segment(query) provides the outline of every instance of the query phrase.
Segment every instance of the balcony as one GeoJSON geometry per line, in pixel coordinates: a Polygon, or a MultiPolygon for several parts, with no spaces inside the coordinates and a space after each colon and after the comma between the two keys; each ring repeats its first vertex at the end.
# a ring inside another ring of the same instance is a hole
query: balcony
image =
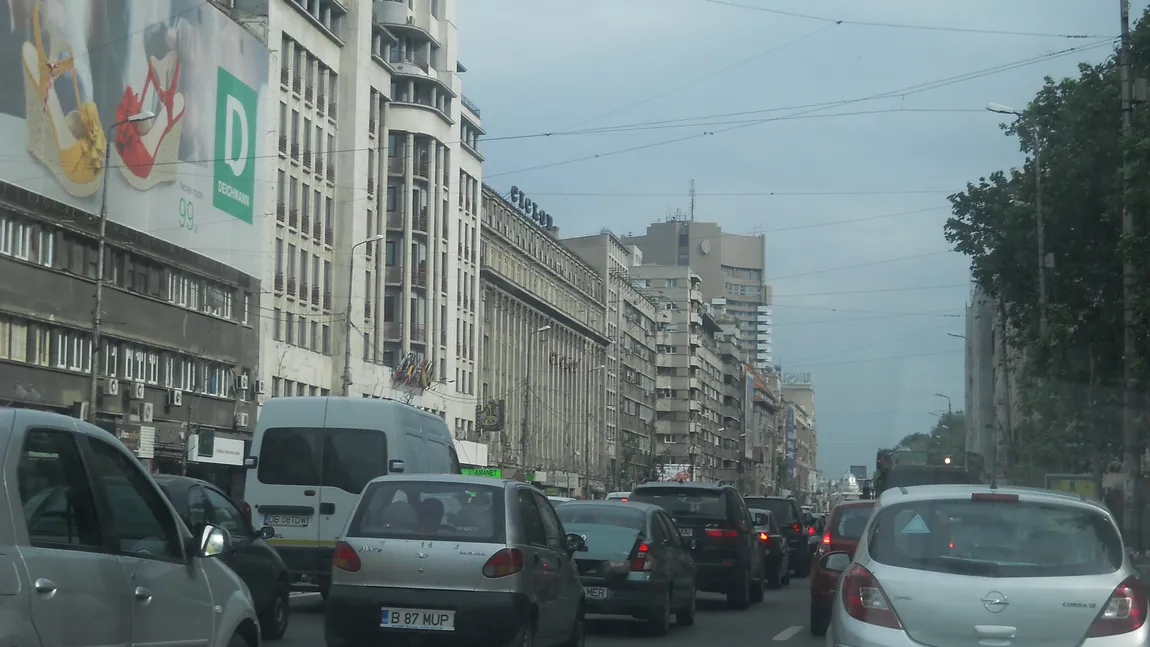
{"type": "Polygon", "coordinates": [[[281,202],[277,202],[276,209],[276,215],[277,221],[281,222],[285,222],[286,218],[286,206],[284,202],[280,201],[281,202]]]}
{"type": "Polygon", "coordinates": [[[298,227],[299,217],[299,211],[296,207],[289,208],[289,214],[288,223],[290,227],[294,228],[298,227]]]}
{"type": "Polygon", "coordinates": [[[480,110],[475,103],[470,100],[466,95],[461,95],[461,101],[462,105],[470,111],[477,117],[481,116],[480,110]]]}
{"type": "Polygon", "coordinates": [[[448,293],[448,282],[446,276],[441,277],[441,293],[448,293]]]}
{"type": "Polygon", "coordinates": [[[302,77],[298,74],[293,76],[292,89],[296,94],[300,93],[302,89],[303,83],[302,77]]]}
{"type": "Polygon", "coordinates": [[[329,162],[327,168],[326,179],[328,183],[334,184],[336,176],[335,164],[329,162]]]}
{"type": "Polygon", "coordinates": [[[369,118],[368,127],[369,134],[375,135],[377,131],[377,121],[375,117],[369,118]]]}
{"type": "Polygon", "coordinates": [[[397,342],[402,340],[403,326],[401,322],[385,322],[383,329],[383,334],[385,341],[392,341],[397,342]]]}
{"type": "Polygon", "coordinates": [[[305,169],[310,169],[312,160],[312,154],[310,150],[303,150],[301,154],[302,164],[305,169]]]}
{"type": "Polygon", "coordinates": [[[288,149],[288,138],[286,134],[281,134],[279,137],[279,152],[286,156],[288,149]]]}
{"type": "Polygon", "coordinates": [[[280,77],[281,85],[285,87],[289,87],[291,79],[291,75],[289,70],[285,68],[282,68],[280,77]]]}
{"type": "Polygon", "coordinates": [[[312,225],[312,231],[311,235],[317,241],[321,241],[323,238],[323,229],[322,224],[318,216],[314,221],[312,225]]]}
{"type": "Polygon", "coordinates": [[[301,214],[300,221],[300,228],[301,232],[306,234],[310,228],[310,216],[305,212],[301,214]]]}
{"type": "Polygon", "coordinates": [[[375,191],[375,182],[374,178],[369,177],[367,180],[367,191],[369,195],[374,195],[375,191]]]}
{"type": "Polygon", "coordinates": [[[386,221],[385,225],[388,230],[404,231],[404,214],[399,212],[389,211],[386,215],[386,221]]]}
{"type": "Polygon", "coordinates": [[[413,175],[426,179],[430,179],[429,170],[429,161],[425,158],[416,161],[413,171],[413,175]]]}
{"type": "Polygon", "coordinates": [[[318,307],[321,303],[321,291],[319,285],[313,285],[311,288],[311,302],[318,307]]]}
{"type": "Polygon", "coordinates": [[[402,285],[403,281],[403,267],[387,267],[385,270],[385,285],[402,285]]]}
{"type": "Polygon", "coordinates": [[[428,231],[428,217],[426,212],[426,208],[422,208],[420,214],[413,218],[412,228],[415,231],[421,232],[426,234],[428,231]]]}
{"type": "Polygon", "coordinates": [[[426,343],[426,327],[422,324],[412,324],[410,330],[411,341],[415,343],[426,343]]]}
{"type": "Polygon", "coordinates": [[[400,150],[399,154],[393,156],[389,156],[387,164],[389,174],[398,175],[402,175],[405,173],[406,163],[406,157],[400,150]]]}
{"type": "Polygon", "coordinates": [[[288,277],[286,283],[286,291],[289,296],[296,294],[296,277],[288,277]]]}
{"type": "Polygon", "coordinates": [[[329,226],[325,228],[324,235],[324,240],[325,244],[329,246],[333,244],[334,232],[332,227],[329,226]]]}
{"type": "Polygon", "coordinates": [[[366,301],[364,304],[364,319],[370,319],[372,314],[372,305],[370,301],[366,301]]]}
{"type": "Polygon", "coordinates": [[[422,288],[427,288],[427,271],[424,269],[418,269],[413,272],[413,285],[422,288]]]}
{"type": "Polygon", "coordinates": [[[307,104],[311,104],[313,100],[314,92],[314,88],[312,83],[309,81],[304,84],[304,99],[307,104]]]}
{"type": "Polygon", "coordinates": [[[322,307],[324,310],[329,311],[331,310],[332,306],[333,295],[331,290],[325,290],[323,294],[322,307]]]}
{"type": "Polygon", "coordinates": [[[284,275],[282,271],[276,271],[274,279],[274,291],[282,293],[284,289],[284,275]]]}

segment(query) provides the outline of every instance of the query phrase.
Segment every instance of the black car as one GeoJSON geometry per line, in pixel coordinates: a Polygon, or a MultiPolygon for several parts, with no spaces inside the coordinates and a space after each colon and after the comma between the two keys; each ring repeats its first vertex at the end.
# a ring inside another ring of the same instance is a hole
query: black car
{"type": "Polygon", "coordinates": [[[661,507],[646,504],[603,501],[575,501],[554,506],[566,532],[581,535],[586,545],[574,555],[578,572],[584,588],[584,608],[587,613],[632,616],[646,621],[649,633],[659,636],[667,635],[673,614],[678,625],[694,624],[696,606],[695,567],[689,548],[680,537],[669,515],[661,507]]]}
{"type": "Polygon", "coordinates": [[[156,474],[155,480],[189,528],[195,528],[197,523],[208,523],[227,530],[231,538],[232,550],[220,556],[247,585],[252,595],[259,618],[262,638],[271,640],[280,639],[286,631],[290,616],[288,571],[282,559],[273,547],[265,540],[274,534],[269,526],[256,532],[237,506],[213,484],[195,478],[156,474]]]}
{"type": "Polygon", "coordinates": [[[765,575],[768,588],[776,589],[789,584],[791,563],[789,543],[782,534],[776,521],[770,511],[751,508],[750,511],[755,530],[758,534],[760,544],[763,550],[765,575]]]}
{"type": "Polygon", "coordinates": [[[628,501],[654,504],[664,509],[670,516],[681,537],[687,541],[697,568],[696,587],[701,591],[726,594],[729,607],[745,610],[752,602],[759,602],[763,599],[765,582],[762,553],[748,510],[737,490],[733,486],[695,483],[658,482],[638,485],[632,491],[628,501]]]}
{"type": "Polygon", "coordinates": [[[792,560],[791,567],[794,575],[801,578],[806,576],[810,569],[810,553],[808,545],[809,530],[805,524],[806,518],[797,500],[792,497],[743,496],[747,507],[771,511],[783,534],[788,540],[792,560]]]}

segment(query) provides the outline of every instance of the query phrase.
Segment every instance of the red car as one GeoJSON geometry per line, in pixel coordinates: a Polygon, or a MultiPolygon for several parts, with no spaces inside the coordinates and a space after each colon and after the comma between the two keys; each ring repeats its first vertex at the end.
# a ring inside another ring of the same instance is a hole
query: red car
{"type": "Polygon", "coordinates": [[[852,556],[861,538],[874,505],[874,500],[861,500],[839,504],[832,510],[820,542],[811,561],[810,580],[811,592],[810,629],[813,636],[825,636],[828,627],[834,596],[840,572],[824,570],[819,563],[823,555],[833,552],[846,552],[852,556]]]}

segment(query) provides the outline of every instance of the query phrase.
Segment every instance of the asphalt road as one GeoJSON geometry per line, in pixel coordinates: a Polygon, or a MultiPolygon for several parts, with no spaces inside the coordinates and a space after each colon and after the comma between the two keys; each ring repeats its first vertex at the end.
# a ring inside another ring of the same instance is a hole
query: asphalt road
{"type": "MultiPolygon", "coordinates": [[[[633,647],[645,643],[653,643],[661,647],[700,647],[717,639],[726,644],[753,644],[768,643],[788,647],[823,647],[825,640],[811,637],[807,624],[809,616],[809,580],[793,579],[790,586],[779,590],[767,591],[765,600],[745,611],[732,611],[727,609],[721,596],[701,594],[696,625],[688,628],[673,627],[667,638],[645,637],[636,623],[625,619],[591,619],[586,647],[633,647]]],[[[298,594],[293,600],[293,614],[288,632],[283,640],[267,643],[281,647],[323,647],[323,606],[318,594],[298,594]]]]}

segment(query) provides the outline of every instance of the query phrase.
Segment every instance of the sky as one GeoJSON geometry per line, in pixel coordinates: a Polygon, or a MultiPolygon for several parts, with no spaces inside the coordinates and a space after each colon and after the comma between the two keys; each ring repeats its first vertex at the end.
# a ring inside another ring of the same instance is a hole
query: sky
{"type": "MultiPolygon", "coordinates": [[[[768,281],[774,288],[774,355],[784,372],[810,372],[815,390],[819,470],[838,479],[853,464],[874,465],[875,452],[908,434],[930,430],[941,410],[964,407],[964,340],[964,310],[970,295],[968,263],[942,237],[951,194],[984,175],[1024,163],[1017,141],[1006,137],[999,126],[1007,118],[984,110],[992,102],[1023,109],[1047,77],[1076,76],[1078,62],[1099,63],[1112,53],[1111,40],[1120,32],[1119,0],[866,0],[462,0],[456,9],[465,95],[482,110],[484,181],[502,192],[517,184],[553,217],[562,237],[591,234],[608,227],[619,235],[638,234],[676,208],[687,210],[690,181],[697,187],[696,220],[717,222],[727,232],[765,234],[768,281]]],[[[1147,0],[1134,0],[1130,15],[1141,16],[1147,0]]]]}

